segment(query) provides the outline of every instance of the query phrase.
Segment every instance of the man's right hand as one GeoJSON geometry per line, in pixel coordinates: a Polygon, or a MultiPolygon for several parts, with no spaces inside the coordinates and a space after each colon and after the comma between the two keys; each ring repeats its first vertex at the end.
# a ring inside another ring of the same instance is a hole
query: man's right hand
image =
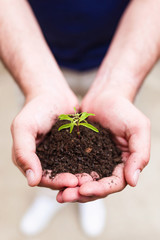
{"type": "Polygon", "coordinates": [[[37,186],[37,185],[51,188],[52,189],[61,189],[65,187],[73,187],[77,186],[78,181],[76,176],[72,175],[74,174],[66,173],[60,174],[52,180],[47,177],[43,177],[41,165],[39,159],[36,154],[36,145],[42,140],[45,135],[51,128],[55,122],[56,118],[59,114],[66,113],[72,113],[75,106],[78,110],[78,102],[76,98],[72,92],[62,88],[61,94],[55,88],[50,91],[46,91],[42,92],[38,95],[30,97],[26,102],[23,108],[14,120],[12,124],[11,129],[13,140],[13,149],[12,154],[14,163],[27,178],[29,186],[37,186]]]}

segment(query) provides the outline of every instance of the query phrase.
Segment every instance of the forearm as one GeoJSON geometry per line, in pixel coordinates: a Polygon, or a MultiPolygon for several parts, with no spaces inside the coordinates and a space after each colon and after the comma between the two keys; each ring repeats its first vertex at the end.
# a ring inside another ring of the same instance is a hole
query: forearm
{"type": "Polygon", "coordinates": [[[62,84],[66,84],[64,80],[63,76],[57,64],[48,47],[42,34],[38,24],[26,0],[0,0],[0,56],[2,60],[26,96],[36,94],[40,91],[44,89],[51,90],[49,89],[55,88],[59,89],[62,84]]]}
{"type": "Polygon", "coordinates": [[[154,0],[156,1],[148,0],[145,1],[141,0],[133,0],[129,6],[126,10],[121,20],[113,40],[111,44],[110,48],[103,61],[98,72],[96,80],[94,84],[102,86],[109,91],[116,91],[120,94],[124,95],[131,100],[133,100],[136,94],[144,79],[148,73],[152,68],[158,59],[160,54],[160,34],[159,27],[160,17],[159,13],[160,5],[160,0],[154,0]]]}

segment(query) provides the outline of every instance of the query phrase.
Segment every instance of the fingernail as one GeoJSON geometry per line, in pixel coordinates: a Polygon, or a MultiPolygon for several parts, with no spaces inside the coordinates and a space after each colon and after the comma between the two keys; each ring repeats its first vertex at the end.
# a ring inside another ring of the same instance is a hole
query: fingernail
{"type": "Polygon", "coordinates": [[[33,171],[30,169],[29,168],[26,172],[26,176],[28,183],[28,185],[32,186],[35,179],[35,177],[33,171]]]}
{"type": "Polygon", "coordinates": [[[139,177],[140,173],[140,169],[137,169],[134,174],[133,176],[133,180],[136,187],[139,177]]]}
{"type": "Polygon", "coordinates": [[[63,201],[62,194],[59,193],[56,198],[57,202],[61,203],[65,203],[63,201]]]}

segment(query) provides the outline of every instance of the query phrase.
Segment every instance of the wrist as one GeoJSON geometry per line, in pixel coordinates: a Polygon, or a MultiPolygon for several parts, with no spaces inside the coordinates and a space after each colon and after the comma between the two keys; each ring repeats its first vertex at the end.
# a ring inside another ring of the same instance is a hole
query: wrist
{"type": "Polygon", "coordinates": [[[64,96],[65,95],[64,88],[66,92],[69,87],[61,71],[56,63],[53,64],[49,64],[43,65],[45,64],[39,64],[35,66],[31,67],[32,66],[27,67],[27,64],[23,64],[25,65],[24,69],[23,67],[17,76],[16,75],[16,80],[26,98],[32,98],[42,93],[47,92],[49,93],[47,94],[51,94],[55,91],[60,94],[60,93],[64,92],[64,96]]]}
{"type": "Polygon", "coordinates": [[[54,84],[43,85],[43,84],[29,90],[25,93],[25,98],[27,103],[28,102],[33,99],[39,96],[44,96],[46,98],[53,98],[56,102],[60,100],[61,99],[66,99],[66,103],[70,98],[72,98],[74,95],[71,90],[68,86],[68,85],[60,83],[62,84],[60,86],[59,84],[53,85],[54,84]]]}
{"type": "Polygon", "coordinates": [[[126,69],[121,67],[117,67],[105,66],[105,68],[102,66],[99,70],[96,77],[95,83],[100,86],[101,89],[111,93],[120,95],[126,98],[130,101],[133,102],[139,89],[142,82],[142,78],[140,75],[132,73],[135,71],[129,71],[126,69]]]}

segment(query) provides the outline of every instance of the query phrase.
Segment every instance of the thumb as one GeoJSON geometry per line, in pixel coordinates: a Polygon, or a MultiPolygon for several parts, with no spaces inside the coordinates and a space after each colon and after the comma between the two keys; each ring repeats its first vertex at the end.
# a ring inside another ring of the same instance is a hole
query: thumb
{"type": "Polygon", "coordinates": [[[28,182],[28,185],[34,187],[32,186],[36,186],[40,183],[42,176],[42,168],[39,159],[35,153],[36,149],[36,144],[35,139],[29,131],[23,127],[15,127],[13,126],[11,132],[12,130],[13,144],[12,157],[15,164],[26,177],[28,182]]]}
{"type": "MultiPolygon", "coordinates": [[[[14,154],[14,146],[13,149],[13,160],[15,164],[26,177],[27,179],[28,185],[32,187],[35,186],[36,186],[40,183],[42,176],[42,168],[40,164],[39,160],[35,153],[24,154],[21,154],[21,151],[15,152],[14,154]]],[[[24,148],[23,150],[25,151],[24,148]]]]}
{"type": "Polygon", "coordinates": [[[148,164],[150,156],[150,125],[149,121],[146,121],[146,123],[139,127],[139,129],[135,132],[131,136],[129,140],[130,155],[125,164],[124,172],[125,174],[126,181],[127,181],[129,185],[134,186],[137,184],[140,173],[147,164],[148,164]]]}

